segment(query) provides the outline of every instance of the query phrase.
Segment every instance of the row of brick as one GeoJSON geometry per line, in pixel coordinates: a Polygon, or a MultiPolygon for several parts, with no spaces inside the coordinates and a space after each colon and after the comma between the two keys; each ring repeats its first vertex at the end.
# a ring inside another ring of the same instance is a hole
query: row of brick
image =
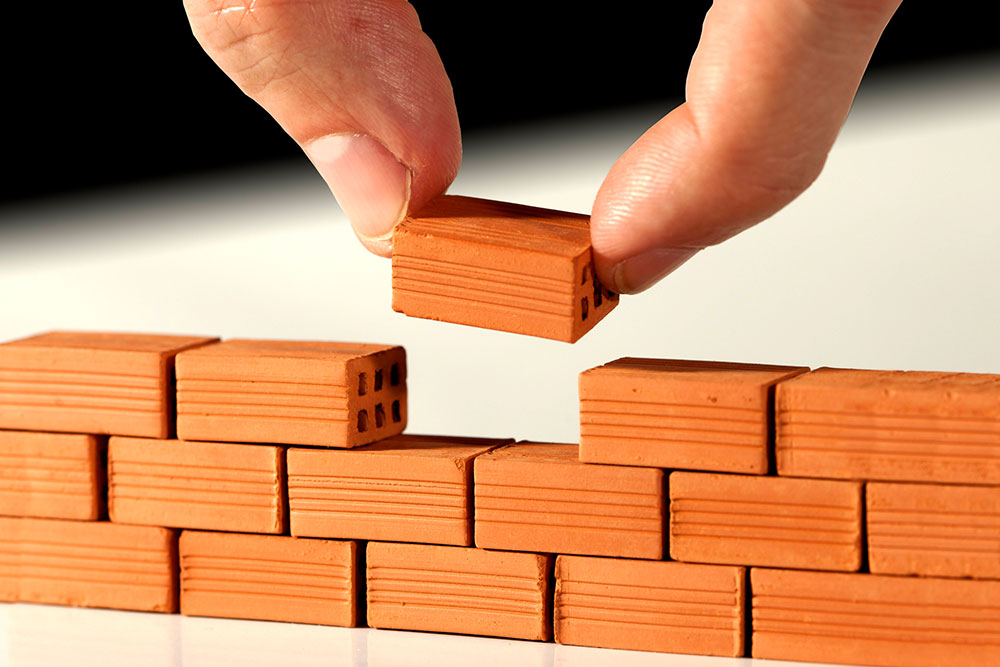
{"type": "Polygon", "coordinates": [[[470,634],[556,642],[577,645],[711,655],[896,665],[991,664],[1000,657],[1000,583],[754,568],[730,566],[540,554],[432,545],[345,541],[250,534],[182,531],[143,526],[37,519],[0,518],[0,601],[23,601],[180,613],[191,615],[470,634]]]}
{"type": "Polygon", "coordinates": [[[310,537],[396,541],[569,554],[655,559],[669,556],[677,561],[844,571],[862,570],[865,553],[872,573],[1000,579],[1000,487],[889,483],[686,472],[665,473],[659,469],[579,463],[575,445],[489,439],[402,435],[353,451],[114,437],[107,446],[107,475],[104,468],[105,441],[97,436],[0,431],[0,515],[96,520],[107,514],[116,523],[310,537]]]}

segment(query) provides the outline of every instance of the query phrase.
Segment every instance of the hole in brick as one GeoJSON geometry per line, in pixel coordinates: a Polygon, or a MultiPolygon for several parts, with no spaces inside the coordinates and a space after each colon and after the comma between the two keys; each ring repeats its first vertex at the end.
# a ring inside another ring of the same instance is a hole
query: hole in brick
{"type": "Polygon", "coordinates": [[[357,421],[357,428],[358,432],[362,433],[367,431],[368,427],[368,415],[366,410],[363,409],[358,412],[357,421]]]}
{"type": "Polygon", "coordinates": [[[397,400],[392,402],[391,409],[392,422],[397,423],[401,422],[401,417],[400,402],[397,400]]]}
{"type": "Polygon", "coordinates": [[[373,388],[376,392],[381,390],[383,385],[383,370],[379,369],[375,371],[374,380],[374,386],[373,388]]]}
{"type": "Polygon", "coordinates": [[[400,377],[399,364],[395,363],[391,365],[390,374],[390,386],[398,386],[400,382],[400,377]]]}
{"type": "Polygon", "coordinates": [[[359,373],[358,382],[358,395],[361,396],[365,395],[367,392],[367,378],[366,373],[362,372],[363,373],[359,373]]]}
{"type": "Polygon", "coordinates": [[[586,320],[588,316],[589,312],[589,302],[587,297],[583,297],[581,300],[581,320],[586,320]]]}
{"type": "Polygon", "coordinates": [[[580,285],[585,285],[588,281],[590,273],[590,266],[586,265],[583,269],[581,281],[580,285]]]}
{"type": "Polygon", "coordinates": [[[595,290],[594,297],[594,302],[595,308],[599,308],[602,304],[603,300],[601,291],[599,288],[595,290]]]}
{"type": "Polygon", "coordinates": [[[375,406],[375,422],[376,428],[380,428],[384,426],[385,420],[385,412],[382,404],[380,403],[375,406]]]}

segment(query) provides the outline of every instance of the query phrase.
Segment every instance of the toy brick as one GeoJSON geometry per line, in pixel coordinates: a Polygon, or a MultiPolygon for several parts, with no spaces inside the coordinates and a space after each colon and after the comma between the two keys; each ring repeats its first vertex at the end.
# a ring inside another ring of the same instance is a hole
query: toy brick
{"type": "Polygon", "coordinates": [[[367,548],[367,618],[369,627],[481,635],[534,640],[548,640],[551,634],[548,613],[551,596],[549,581],[551,558],[545,555],[484,550],[461,547],[370,542],[367,548]]]}
{"type": "Polygon", "coordinates": [[[357,543],[350,541],[303,539],[286,536],[186,531],[181,534],[179,542],[181,612],[186,615],[265,620],[351,627],[357,625],[358,596],[357,543]]]}
{"type": "Polygon", "coordinates": [[[268,446],[112,437],[109,444],[109,514],[112,521],[121,523],[254,533],[283,533],[287,524],[284,494],[284,452],[282,447],[268,446]]]}
{"type": "Polygon", "coordinates": [[[82,434],[40,433],[20,431],[0,431],[0,515],[87,520],[98,520],[104,509],[105,468],[103,458],[106,443],[103,437],[82,434]]]}
{"type": "Polygon", "coordinates": [[[578,340],[618,304],[619,297],[600,285],[593,267],[588,216],[461,196],[442,196],[432,202],[417,215],[408,217],[394,230],[392,256],[393,309],[409,316],[456,323],[571,342],[578,340]]]}
{"type": "Polygon", "coordinates": [[[673,472],[669,477],[670,512],[670,556],[679,561],[825,570],[858,571],[862,561],[863,484],[857,482],[680,472],[673,472]]]}
{"type": "Polygon", "coordinates": [[[166,438],[173,434],[174,399],[173,376],[174,357],[180,352],[212,342],[215,338],[137,334],[51,332],[0,345],[0,428],[46,431],[128,435],[166,438]]]}
{"type": "Polygon", "coordinates": [[[577,445],[520,442],[502,447],[477,458],[474,469],[475,485],[475,542],[477,547],[555,553],[659,559],[663,557],[665,512],[663,473],[660,469],[586,464],[578,462],[577,445]]]}
{"type": "Polygon", "coordinates": [[[159,527],[118,525],[106,522],[88,522],[45,519],[0,517],[0,599],[85,607],[99,607],[145,611],[175,612],[177,608],[177,537],[175,531],[159,527]]]}
{"type": "Polygon", "coordinates": [[[963,577],[1000,579],[1000,487],[984,487],[920,484],[868,483],[866,493],[868,554],[870,570],[874,573],[947,577],[963,577]]]}
{"type": "Polygon", "coordinates": [[[178,434],[182,439],[195,440],[323,446],[348,448],[371,443],[401,433],[407,418],[405,352],[402,347],[355,343],[248,340],[230,340],[177,356],[177,386],[178,434]]]}
{"type": "Polygon", "coordinates": [[[400,435],[372,445],[348,451],[323,449],[290,449],[287,454],[289,515],[292,535],[301,536],[444,544],[466,546],[473,545],[472,478],[473,462],[476,457],[510,441],[498,439],[400,435]]]}
{"type": "Polygon", "coordinates": [[[745,603],[745,569],[741,567],[585,557],[557,556],[555,569],[554,628],[557,643],[597,647],[720,656],[742,656],[744,651],[745,603]]]}
{"type": "Polygon", "coordinates": [[[752,657],[759,658],[857,664],[890,667],[931,667],[1000,664],[1000,582],[757,569],[751,569],[752,657]]]}
{"type": "Polygon", "coordinates": [[[768,473],[774,388],[777,383],[807,371],[804,367],[678,360],[623,358],[581,373],[579,379],[581,437],[580,460],[585,462],[684,469],[761,474],[768,473]]]}
{"type": "Polygon", "coordinates": [[[1000,375],[955,373],[854,370],[823,368],[779,384],[776,399],[777,434],[776,449],[778,471],[781,475],[896,481],[1000,484],[1000,375]]]}

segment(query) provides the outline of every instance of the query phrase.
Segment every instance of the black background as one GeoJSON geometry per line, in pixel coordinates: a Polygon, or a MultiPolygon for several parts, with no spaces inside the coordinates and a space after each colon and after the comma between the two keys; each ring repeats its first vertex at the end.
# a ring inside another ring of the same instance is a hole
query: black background
{"type": "MultiPolygon", "coordinates": [[[[273,121],[218,70],[192,38],[180,0],[156,0],[152,2],[32,3],[5,12],[7,31],[1,47],[6,71],[3,116],[5,167],[0,202],[15,202],[180,175],[190,175],[295,156],[298,149],[273,121]]],[[[647,13],[659,3],[615,3],[615,11],[556,10],[557,3],[470,3],[416,2],[422,25],[435,42],[452,80],[464,132],[655,101],[682,99],[686,68],[693,52],[709,2],[669,3],[669,21],[647,13]]],[[[994,25],[948,5],[908,0],[890,24],[870,66],[884,72],[931,63],[1000,53],[994,25]]]]}

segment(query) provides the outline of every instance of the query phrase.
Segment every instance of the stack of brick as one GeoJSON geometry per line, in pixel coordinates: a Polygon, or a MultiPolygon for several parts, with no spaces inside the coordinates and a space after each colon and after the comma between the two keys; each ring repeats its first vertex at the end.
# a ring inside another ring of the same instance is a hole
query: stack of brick
{"type": "Polygon", "coordinates": [[[860,371],[625,358],[580,374],[580,445],[401,434],[406,423],[406,367],[403,349],[391,346],[58,333],[0,345],[0,555],[0,599],[294,622],[484,635],[636,650],[890,665],[989,664],[1000,660],[1000,377],[860,371]]]}

